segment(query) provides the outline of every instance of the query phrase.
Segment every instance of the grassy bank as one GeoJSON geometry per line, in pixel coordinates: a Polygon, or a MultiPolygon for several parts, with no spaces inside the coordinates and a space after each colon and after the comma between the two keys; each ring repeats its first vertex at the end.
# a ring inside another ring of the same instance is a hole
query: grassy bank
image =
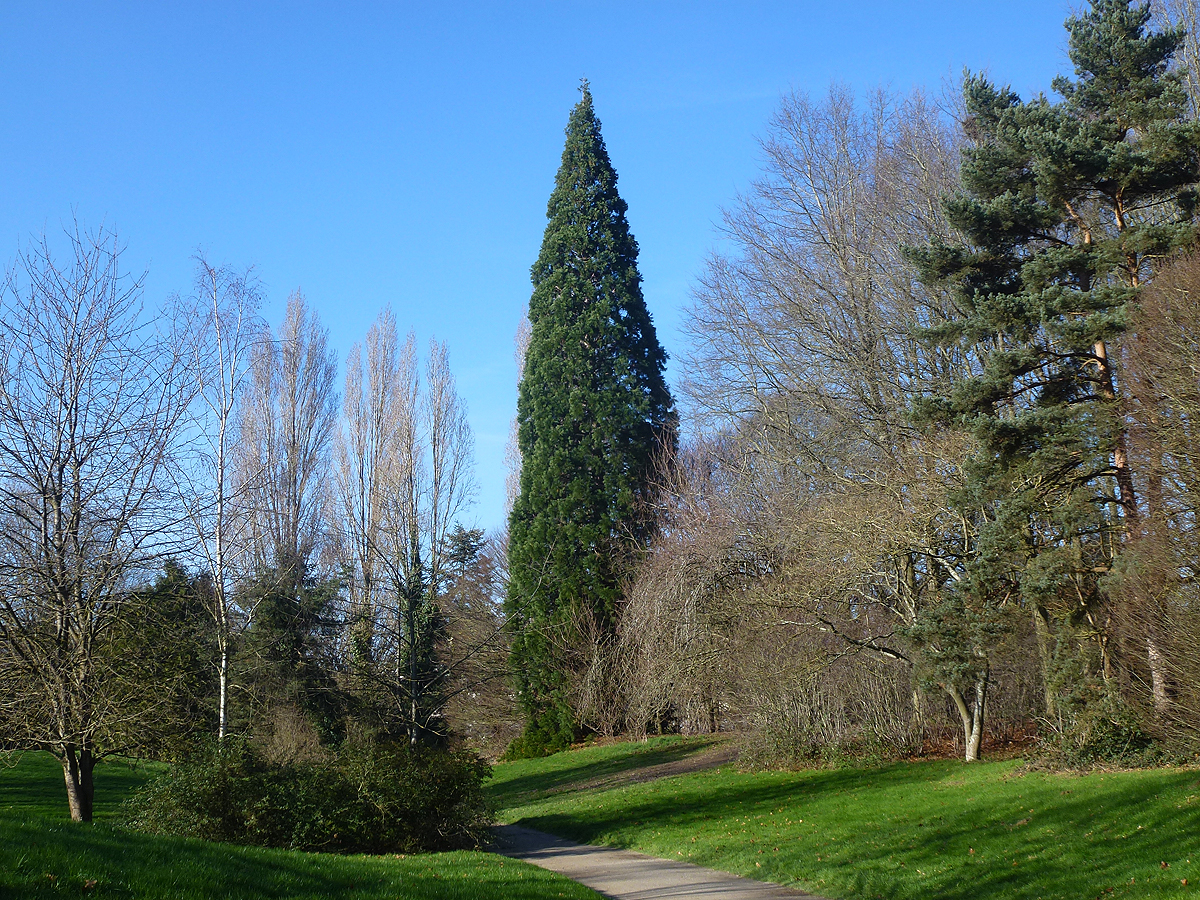
{"type": "Polygon", "coordinates": [[[499,818],[580,840],[623,847],[799,887],[831,897],[968,900],[1105,897],[1150,898],[1200,897],[1200,771],[1180,769],[1079,775],[1026,772],[1019,761],[966,764],[955,761],[904,763],[873,769],[747,774],[727,764],[705,771],[638,783],[632,780],[644,766],[678,762],[708,750],[706,743],[669,738],[634,744],[587,748],[539,760],[500,764],[488,789],[500,808],[499,818]]]}
{"type": "Polygon", "coordinates": [[[93,825],[77,825],[67,819],[61,770],[55,760],[43,754],[27,754],[19,760],[0,756],[0,896],[9,900],[63,896],[157,900],[164,898],[257,898],[377,900],[466,900],[476,898],[515,898],[519,900],[596,900],[596,893],[546,871],[488,854],[463,852],[402,857],[339,856],[237,847],[192,840],[152,837],[120,829],[112,822],[118,803],[149,776],[148,770],[119,763],[107,763],[97,768],[97,822],[93,825]]]}

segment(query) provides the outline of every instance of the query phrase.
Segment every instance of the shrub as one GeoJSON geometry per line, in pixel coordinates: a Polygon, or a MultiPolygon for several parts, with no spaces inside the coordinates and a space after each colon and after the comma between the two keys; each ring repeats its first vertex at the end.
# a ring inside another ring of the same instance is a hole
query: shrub
{"type": "Polygon", "coordinates": [[[476,847],[487,823],[487,811],[481,787],[491,768],[473,753],[393,746],[347,749],[318,761],[272,763],[245,741],[227,741],[225,746],[208,748],[158,777],[127,802],[126,821],[133,827],[150,833],[182,835],[241,844],[334,852],[413,852],[476,847]]]}
{"type": "Polygon", "coordinates": [[[1142,764],[1155,765],[1162,751],[1133,709],[1116,695],[1106,691],[1100,686],[1088,683],[1076,693],[1082,695],[1090,687],[1090,695],[1085,703],[1073,695],[1060,703],[1062,717],[1057,721],[1048,721],[1042,744],[1042,763],[1053,766],[1082,767],[1110,764],[1133,766],[1142,764]]]}

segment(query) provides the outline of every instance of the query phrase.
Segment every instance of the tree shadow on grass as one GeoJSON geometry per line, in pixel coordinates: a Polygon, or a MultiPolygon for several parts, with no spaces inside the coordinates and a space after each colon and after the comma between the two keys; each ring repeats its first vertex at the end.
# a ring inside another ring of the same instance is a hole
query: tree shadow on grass
{"type": "Polygon", "coordinates": [[[379,900],[403,896],[407,900],[453,900],[482,897],[500,897],[524,900],[595,896],[548,873],[507,860],[507,867],[490,855],[475,853],[412,855],[403,858],[363,856],[341,857],[322,854],[278,851],[140,834],[105,825],[54,824],[34,818],[0,829],[7,841],[0,849],[0,896],[13,900],[69,895],[105,900],[244,898],[251,900],[379,900]]]}
{"type": "Polygon", "coordinates": [[[547,767],[531,774],[493,780],[486,788],[488,795],[500,808],[519,805],[549,794],[575,788],[639,769],[682,761],[702,753],[722,742],[721,738],[675,743],[665,747],[641,747],[624,753],[599,755],[594,751],[568,751],[561,754],[562,764],[554,766],[555,756],[547,757],[547,767]]]}
{"type": "Polygon", "coordinates": [[[521,820],[519,824],[576,840],[646,850],[757,878],[850,896],[974,900],[981,898],[1071,898],[1105,896],[1178,897],[1182,878],[1200,882],[1200,803],[1186,800],[1196,793],[1198,773],[1189,771],[1078,778],[1028,776],[1006,787],[1004,778],[979,780],[971,770],[953,778],[955,764],[902,764],[876,769],[759,776],[717,781],[701,776],[592,796],[571,807],[557,806],[521,820]]]}

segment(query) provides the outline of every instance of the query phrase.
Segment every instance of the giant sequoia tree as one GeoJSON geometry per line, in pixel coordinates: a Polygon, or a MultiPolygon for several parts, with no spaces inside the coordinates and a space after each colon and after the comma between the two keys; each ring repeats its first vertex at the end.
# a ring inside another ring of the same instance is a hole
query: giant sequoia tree
{"type": "Polygon", "coordinates": [[[638,248],[629,227],[586,81],[568,123],[562,161],[548,206],[548,220],[540,254],[532,269],[531,334],[518,401],[519,446],[522,460],[519,492],[511,517],[509,616],[514,628],[513,662],[528,721],[522,748],[527,753],[565,747],[577,728],[568,697],[582,635],[612,633],[620,582],[629,554],[646,542],[651,520],[648,501],[655,448],[674,440],[674,406],[663,376],[665,357],[643,299],[637,265],[638,248]]]}
{"type": "Polygon", "coordinates": [[[1095,0],[1088,11],[1067,21],[1076,79],[1056,78],[1057,105],[1042,96],[1028,102],[978,76],[967,79],[965,96],[972,147],[963,155],[963,193],[947,203],[948,218],[965,240],[958,246],[936,245],[914,254],[927,281],[949,287],[957,299],[960,314],[930,333],[941,345],[962,348],[980,360],[979,371],[929,407],[936,417],[971,430],[982,445],[962,502],[979,523],[970,579],[958,587],[968,609],[1019,599],[1029,605],[1041,639],[1050,715],[1060,701],[1077,702],[1082,684],[1110,683],[1117,668],[1112,626],[1119,602],[1111,576],[1121,549],[1154,506],[1153,490],[1143,491],[1128,452],[1125,415],[1128,386],[1120,365],[1127,314],[1159,260],[1194,240],[1195,183],[1200,175],[1200,130],[1188,116],[1188,100],[1180,76],[1167,68],[1183,37],[1182,31],[1150,32],[1148,4],[1131,6],[1129,0],[1095,0]]]}

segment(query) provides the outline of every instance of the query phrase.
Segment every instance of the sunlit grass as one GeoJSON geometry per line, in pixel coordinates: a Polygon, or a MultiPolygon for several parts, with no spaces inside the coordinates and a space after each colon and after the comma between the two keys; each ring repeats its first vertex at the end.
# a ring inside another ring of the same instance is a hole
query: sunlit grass
{"type": "Polygon", "coordinates": [[[650,756],[696,752],[695,744],[664,739],[641,744],[594,747],[533,761],[500,764],[488,789],[500,807],[500,818],[575,839],[628,848],[804,888],[831,897],[968,900],[1108,897],[1175,898],[1200,896],[1200,771],[1181,769],[1075,775],[1026,772],[1019,761],[966,764],[955,761],[901,763],[879,768],[748,774],[729,767],[640,784],[571,791],[569,785],[593,782],[598,776],[640,765],[650,756]]]}
{"type": "Polygon", "coordinates": [[[61,770],[53,759],[43,754],[27,754],[16,765],[10,756],[0,768],[0,897],[10,900],[39,897],[158,898],[247,898],[381,900],[474,900],[478,898],[515,898],[519,900],[596,900],[596,893],[544,870],[484,853],[465,852],[397,857],[343,856],[238,847],[186,839],[153,837],[122,829],[113,822],[120,801],[149,776],[147,769],[112,762],[97,768],[97,823],[82,826],[68,821],[61,770]]]}

